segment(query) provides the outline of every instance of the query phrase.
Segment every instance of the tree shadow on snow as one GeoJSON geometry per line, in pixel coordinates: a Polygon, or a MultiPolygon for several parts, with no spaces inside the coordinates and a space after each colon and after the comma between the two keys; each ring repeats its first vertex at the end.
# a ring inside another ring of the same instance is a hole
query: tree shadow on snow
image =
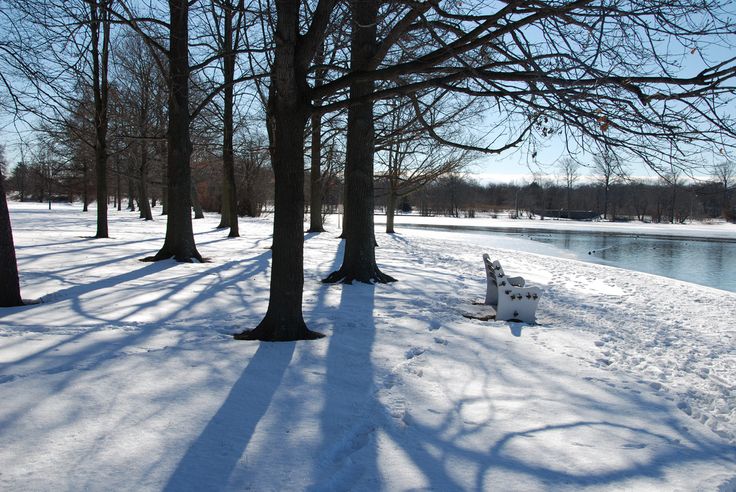
{"type": "MultiPolygon", "coordinates": [[[[341,289],[339,306],[330,314],[334,327],[328,338],[329,344],[325,362],[326,372],[324,383],[325,397],[320,423],[322,440],[315,455],[313,476],[315,480],[307,490],[313,491],[349,489],[357,483],[371,480],[378,475],[377,461],[375,413],[378,409],[375,394],[374,371],[371,356],[375,339],[374,307],[375,285],[356,282],[352,284],[323,285],[317,305],[324,304],[324,295],[331,290],[341,289]]],[[[339,266],[344,249],[340,248],[334,263],[339,266]]]]}
{"type": "Polygon", "coordinates": [[[258,424],[267,411],[293,356],[296,343],[261,343],[252,359],[233,386],[217,412],[190,446],[171,475],[164,489],[168,491],[191,490],[224,490],[228,484],[231,474],[241,460],[258,424]]]}
{"type": "MultiPolygon", "coordinates": [[[[658,483],[667,484],[673,470],[692,465],[721,463],[723,474],[732,473],[736,452],[732,446],[713,435],[692,431],[673,414],[679,411],[666,401],[632,388],[589,378],[580,378],[578,373],[526,355],[522,351],[495,351],[493,360],[465,358],[455,363],[472,365],[482,376],[483,393],[447,400],[450,408],[431,412],[442,419],[429,418],[423,408],[405,416],[406,428],[389,426],[384,429],[422,474],[432,490],[493,490],[502,480],[544,488],[555,487],[610,486],[626,488],[634,487],[638,478],[647,480],[642,486],[658,483]],[[458,467],[473,471],[462,484],[447,473],[458,467]],[[465,411],[479,406],[489,409],[483,417],[467,418],[465,411]],[[499,386],[518,389],[505,395],[493,390],[499,386]],[[545,388],[545,394],[533,394],[533,388],[545,388]],[[518,416],[508,412],[510,408],[518,408],[518,416]]],[[[468,340],[468,354],[488,354],[494,341],[488,339],[468,340]],[[476,342],[487,349],[479,350],[472,345],[476,342]]],[[[700,481],[711,477],[692,477],[694,488],[700,481]]]]}

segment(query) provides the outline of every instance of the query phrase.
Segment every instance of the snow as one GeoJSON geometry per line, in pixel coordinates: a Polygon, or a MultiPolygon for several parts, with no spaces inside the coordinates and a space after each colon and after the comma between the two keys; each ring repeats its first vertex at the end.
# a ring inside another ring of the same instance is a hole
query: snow
{"type": "MultiPolygon", "coordinates": [[[[132,213],[110,211],[111,240],[94,240],[94,212],[83,213],[71,206],[10,203],[24,298],[41,298],[43,303],[0,311],[0,490],[567,490],[736,490],[736,294],[665,278],[572,260],[494,248],[448,232],[407,230],[388,236],[377,231],[377,256],[382,269],[400,280],[390,285],[324,285],[318,281],[340,265],[341,243],[334,233],[306,234],[304,314],[309,326],[328,335],[318,341],[274,344],[232,341],[230,334],[256,325],[267,309],[271,219],[241,220],[242,239],[227,239],[214,215],[194,222],[197,245],[210,264],[139,263],[161,246],[166,221],[141,222],[132,213]],[[502,261],[506,271],[544,289],[536,325],[465,319],[461,306],[484,296],[483,251],[502,261]]],[[[683,234],[699,233],[683,225],[683,234]]]]}

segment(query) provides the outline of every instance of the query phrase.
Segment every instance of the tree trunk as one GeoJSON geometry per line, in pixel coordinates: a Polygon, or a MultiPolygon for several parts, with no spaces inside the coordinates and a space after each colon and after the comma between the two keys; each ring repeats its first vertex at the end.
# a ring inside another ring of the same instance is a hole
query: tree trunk
{"type": "Polygon", "coordinates": [[[191,195],[192,207],[194,211],[194,219],[204,219],[204,214],[198,196],[198,192],[194,182],[192,182],[191,187],[191,195]]]}
{"type": "Polygon", "coordinates": [[[89,198],[89,194],[88,190],[89,184],[89,178],[88,163],[86,159],[83,159],[83,191],[82,195],[83,199],[83,212],[88,212],[89,198]]]}
{"type": "Polygon", "coordinates": [[[394,226],[394,221],[396,205],[396,195],[394,190],[394,186],[391,182],[389,185],[390,187],[389,192],[387,197],[386,214],[386,233],[395,233],[394,226]]]}
{"type": "Polygon", "coordinates": [[[191,177],[190,160],[192,147],[189,132],[188,86],[190,73],[188,55],[188,0],[170,0],[170,39],[169,62],[170,78],[169,85],[167,149],[167,194],[165,203],[167,211],[167,226],[164,244],[157,254],[144,260],[155,261],[171,258],[181,262],[204,261],[197,250],[193,236],[191,209],[191,177]]]}
{"type": "Polygon", "coordinates": [[[729,218],[728,201],[728,180],[724,179],[723,185],[723,189],[721,209],[721,216],[725,219],[729,218]]]}
{"type": "Polygon", "coordinates": [[[311,144],[310,189],[310,225],[309,232],[324,232],[322,216],[322,187],[321,164],[321,115],[314,113],[311,118],[312,133],[311,136],[311,144]]]}
{"type": "Polygon", "coordinates": [[[671,199],[670,214],[670,223],[674,224],[675,222],[675,209],[676,205],[677,191],[676,178],[673,178],[672,191],[671,199]]]}
{"type": "Polygon", "coordinates": [[[127,209],[133,212],[135,211],[134,196],[135,195],[134,190],[134,183],[133,179],[129,177],[128,180],[128,202],[127,209]]]}
{"type": "Polygon", "coordinates": [[[224,92],[223,135],[223,188],[222,215],[219,227],[230,227],[229,237],[239,237],[239,232],[237,208],[237,191],[235,183],[233,139],[234,124],[233,119],[234,89],[235,55],[233,43],[233,10],[228,3],[224,8],[224,47],[226,51],[223,57],[223,74],[225,87],[224,92]]]}
{"type": "MultiPolygon", "coordinates": [[[[396,280],[379,270],[375,260],[374,205],[374,184],[373,180],[374,142],[373,101],[355,103],[348,110],[348,124],[346,169],[345,173],[346,195],[349,199],[349,205],[345,211],[345,252],[342,266],[326,278],[323,282],[342,282],[349,283],[355,280],[368,283],[377,282],[384,283],[396,280]]],[[[371,61],[376,50],[376,29],[378,6],[377,0],[356,0],[350,4],[353,12],[351,48],[351,71],[358,71],[371,68],[371,61]]],[[[374,84],[371,80],[350,84],[350,98],[356,100],[373,92],[374,84]]]]}
{"type": "MultiPolygon", "coordinates": [[[[229,187],[227,183],[227,179],[223,175],[222,192],[220,212],[221,216],[220,221],[216,228],[221,229],[228,228],[230,223],[230,191],[229,187]]],[[[223,162],[223,174],[226,172],[224,168],[225,166],[223,162]]]]}
{"type": "Polygon", "coordinates": [[[146,142],[140,142],[140,158],[141,160],[139,178],[138,201],[140,214],[139,217],[147,221],[153,220],[152,215],[151,207],[148,201],[148,166],[149,168],[146,142]]]}
{"type": "Polygon", "coordinates": [[[91,25],[91,42],[93,73],[93,91],[95,111],[95,168],[96,174],[97,226],[96,238],[109,238],[107,217],[108,199],[106,134],[108,129],[108,66],[110,26],[107,9],[103,4],[106,0],[99,2],[90,2],[91,25]]]}
{"type": "Polygon", "coordinates": [[[116,192],[117,210],[120,211],[122,210],[122,200],[121,181],[120,162],[119,157],[116,157],[116,192]]]}
{"type": "Polygon", "coordinates": [[[310,331],[307,327],[302,314],[303,277],[304,161],[303,155],[304,135],[310,104],[306,79],[306,68],[297,55],[297,43],[299,39],[299,2],[280,0],[276,2],[277,20],[275,40],[276,44],[268,105],[268,120],[272,162],[275,178],[275,207],[269,304],[265,317],[255,329],[235,335],[236,339],[253,340],[284,341],[319,338],[323,335],[310,331]]]}
{"type": "Polygon", "coordinates": [[[0,172],[0,279],[0,307],[10,307],[23,305],[20,293],[19,279],[16,259],[11,225],[4,187],[4,177],[0,172]]]}
{"type": "MultiPolygon", "coordinates": [[[[161,202],[162,208],[161,215],[168,215],[167,205],[168,199],[168,179],[167,166],[165,165],[161,165],[161,182],[162,184],[160,188],[161,194],[161,202]]],[[[168,156],[167,158],[167,163],[168,165],[168,156]]]]}

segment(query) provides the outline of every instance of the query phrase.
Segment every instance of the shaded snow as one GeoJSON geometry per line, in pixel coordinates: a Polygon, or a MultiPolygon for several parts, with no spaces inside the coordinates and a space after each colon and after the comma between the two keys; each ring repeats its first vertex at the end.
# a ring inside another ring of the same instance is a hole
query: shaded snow
{"type": "Polygon", "coordinates": [[[141,222],[131,214],[111,212],[109,240],[93,240],[94,216],[63,205],[50,212],[36,204],[11,205],[24,298],[43,298],[43,304],[0,311],[0,490],[468,490],[631,489],[736,490],[736,354],[734,350],[736,294],[615,268],[501,249],[485,250],[503,261],[506,271],[544,289],[536,325],[463,319],[460,306],[483,297],[485,284],[480,247],[442,232],[406,231],[390,236],[377,233],[379,264],[401,281],[390,285],[323,285],[318,281],[339,266],[342,250],[336,234],[306,234],[304,314],[310,327],[328,335],[315,342],[264,344],[232,341],[229,334],[257,324],[267,309],[270,220],[242,220],[240,239],[226,239],[214,216],[194,222],[198,248],[211,264],[139,263],[162,244],[165,221],[141,222]]]}

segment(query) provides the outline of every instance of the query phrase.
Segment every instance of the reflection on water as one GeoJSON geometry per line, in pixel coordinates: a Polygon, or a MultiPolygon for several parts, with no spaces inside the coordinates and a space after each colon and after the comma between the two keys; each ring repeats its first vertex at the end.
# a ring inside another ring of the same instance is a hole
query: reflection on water
{"type": "MultiPolygon", "coordinates": [[[[686,238],[639,235],[626,235],[610,233],[590,233],[575,231],[541,231],[528,229],[508,230],[478,229],[467,229],[459,227],[435,227],[430,229],[450,229],[458,236],[465,234],[478,240],[480,235],[492,241],[479,241],[490,246],[560,257],[566,257],[659,275],[730,291],[736,292],[736,241],[732,240],[686,238]]],[[[429,229],[430,227],[401,225],[407,227],[429,229]]]]}
{"type": "Polygon", "coordinates": [[[736,292],[736,242],[717,240],[700,240],[689,238],[668,238],[658,237],[613,235],[572,232],[520,234],[529,240],[563,248],[572,252],[581,259],[669,277],[736,292]]]}

